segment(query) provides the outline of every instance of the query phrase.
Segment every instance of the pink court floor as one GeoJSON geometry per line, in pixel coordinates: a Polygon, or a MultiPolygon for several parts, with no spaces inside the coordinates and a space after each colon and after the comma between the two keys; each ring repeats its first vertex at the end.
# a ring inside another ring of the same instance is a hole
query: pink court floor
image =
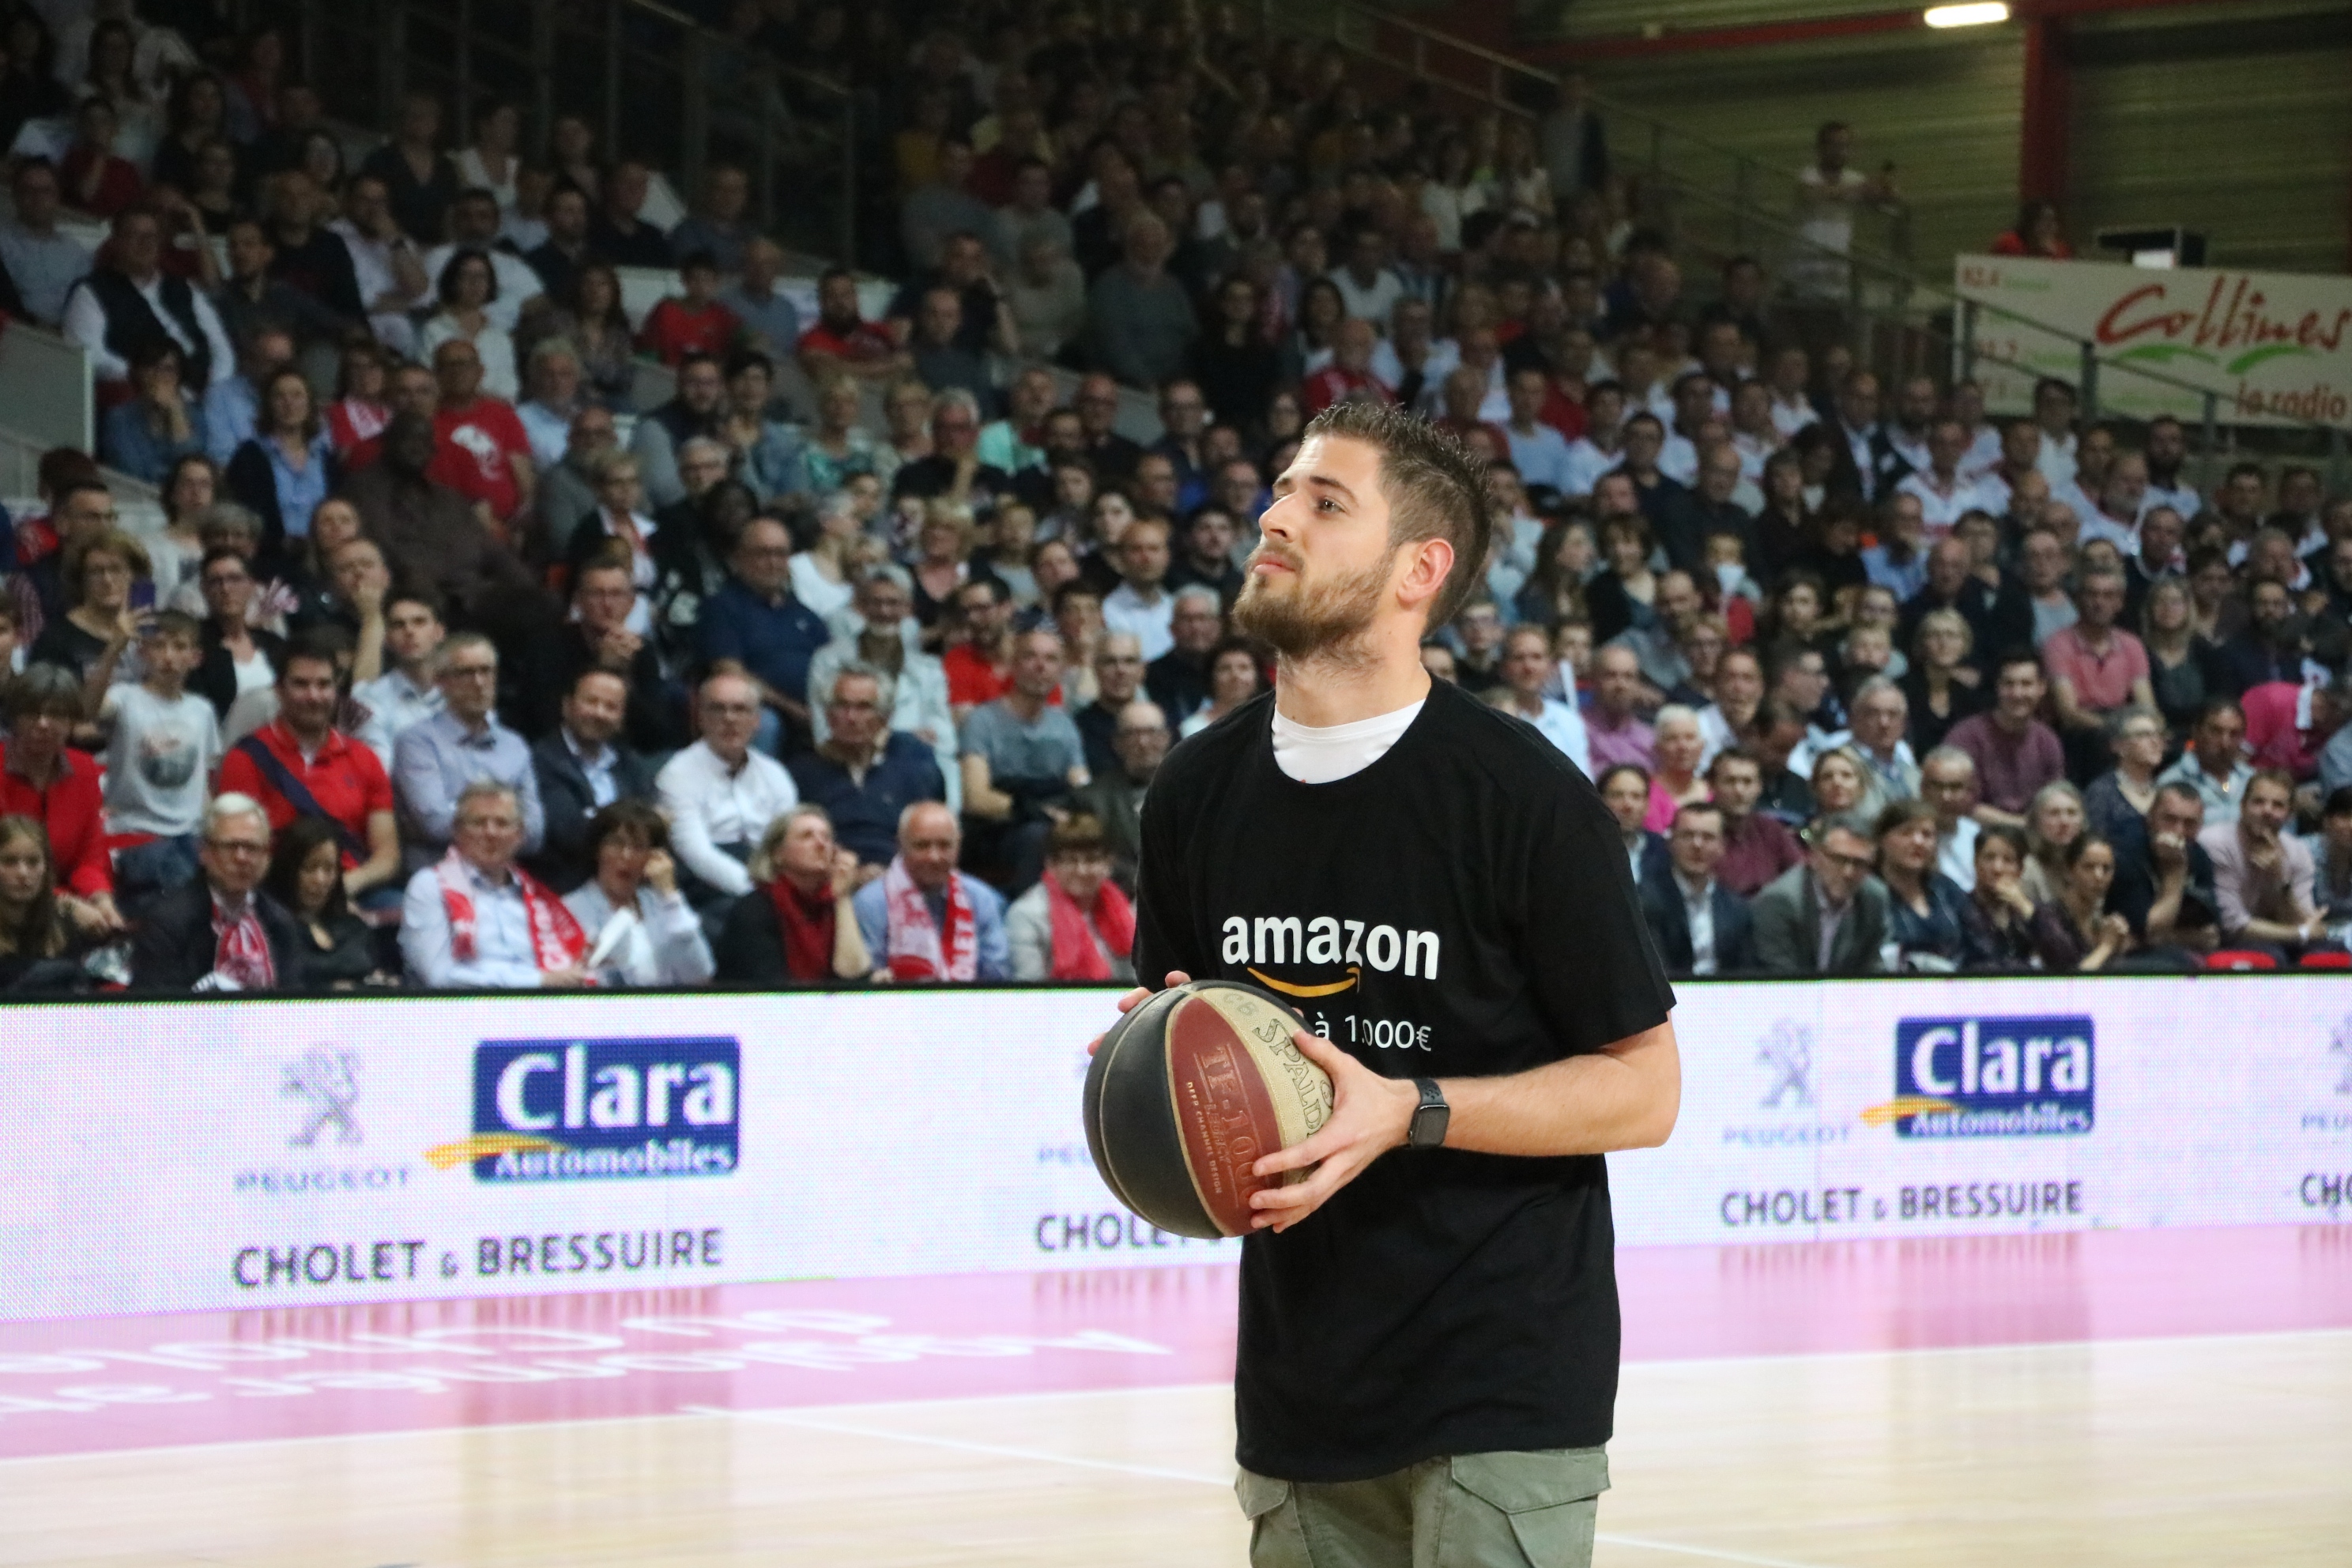
{"type": "MultiPolygon", "coordinates": [[[[0,1458],[348,1434],[638,1417],[716,1409],[757,1409],[1222,1383],[1231,1376],[1235,1268],[1226,1266],[778,1283],[688,1289],[0,1323],[0,1458]]],[[[2352,1226],[2307,1226],[1634,1249],[1618,1255],[1627,1359],[1655,1362],[2352,1328],[2352,1226]]]]}

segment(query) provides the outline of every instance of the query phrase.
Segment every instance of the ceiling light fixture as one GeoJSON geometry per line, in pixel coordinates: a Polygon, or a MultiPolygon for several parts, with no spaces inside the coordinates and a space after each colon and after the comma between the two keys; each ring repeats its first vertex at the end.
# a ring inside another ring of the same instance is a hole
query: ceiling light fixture
{"type": "Polygon", "coordinates": [[[1951,28],[1998,24],[2007,21],[2011,15],[2011,7],[2000,0],[1970,0],[1970,3],[1944,5],[1929,7],[1923,14],[1924,25],[1935,28],[1951,28]]]}

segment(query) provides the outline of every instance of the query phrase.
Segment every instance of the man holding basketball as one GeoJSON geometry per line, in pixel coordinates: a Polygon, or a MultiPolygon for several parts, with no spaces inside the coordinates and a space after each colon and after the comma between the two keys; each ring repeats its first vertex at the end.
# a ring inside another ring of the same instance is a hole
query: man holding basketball
{"type": "Polygon", "coordinates": [[[1489,548],[1482,468],[1454,437],[1397,409],[1348,402],[1318,416],[1265,515],[1234,616],[1280,655],[1279,686],[1177,748],[1161,765],[1143,810],[1135,954],[1139,974],[1245,980],[1286,995],[1316,1028],[1297,1044],[1334,1081],[1334,1112],[1320,1132],[1255,1164],[1261,1177],[1312,1165],[1311,1178],[1255,1194],[1257,1231],[1244,1241],[1236,1392],[1238,1487],[1257,1568],[1438,1568],[1589,1562],[1616,1384],[1620,1336],[1604,1152],[1663,1143],[1677,1114],[1680,1079],[1669,992],[1649,939],[1614,821],[1586,778],[1533,729],[1424,674],[1418,645],[1468,598],[1489,548]]]}

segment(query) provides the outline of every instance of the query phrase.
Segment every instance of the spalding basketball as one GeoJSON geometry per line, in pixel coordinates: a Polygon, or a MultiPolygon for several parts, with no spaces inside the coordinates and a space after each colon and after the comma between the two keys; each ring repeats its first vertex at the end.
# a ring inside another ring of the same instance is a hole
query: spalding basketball
{"type": "Polygon", "coordinates": [[[1257,1159],[1304,1141],[1326,1124],[1334,1094],[1327,1074],[1300,1052],[1291,1037],[1304,1020],[1270,993],[1235,981],[1202,980],[1160,992],[1134,1007],[1105,1036],[1087,1075],[1084,1098],[1086,1131],[1095,1165],[1116,1197],[1139,1217],[1165,1231],[1202,1239],[1246,1235],[1253,1229],[1250,1196],[1263,1187],[1307,1180],[1306,1169],[1261,1179],[1251,1171],[1257,1159]]]}

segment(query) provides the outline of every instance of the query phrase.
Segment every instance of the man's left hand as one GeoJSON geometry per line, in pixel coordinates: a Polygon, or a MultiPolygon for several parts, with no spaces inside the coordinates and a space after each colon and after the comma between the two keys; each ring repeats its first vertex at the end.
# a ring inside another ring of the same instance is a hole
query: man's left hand
{"type": "Polygon", "coordinates": [[[1305,1219],[1383,1153],[1404,1144],[1421,1096],[1411,1080],[1391,1079],[1376,1073],[1328,1042],[1300,1028],[1292,1037],[1298,1048],[1330,1077],[1334,1090],[1333,1115],[1321,1130],[1300,1143],[1258,1160],[1252,1169],[1260,1178],[1313,1166],[1313,1173],[1305,1183],[1267,1187],[1252,1195],[1255,1228],[1284,1231],[1305,1219]]]}

